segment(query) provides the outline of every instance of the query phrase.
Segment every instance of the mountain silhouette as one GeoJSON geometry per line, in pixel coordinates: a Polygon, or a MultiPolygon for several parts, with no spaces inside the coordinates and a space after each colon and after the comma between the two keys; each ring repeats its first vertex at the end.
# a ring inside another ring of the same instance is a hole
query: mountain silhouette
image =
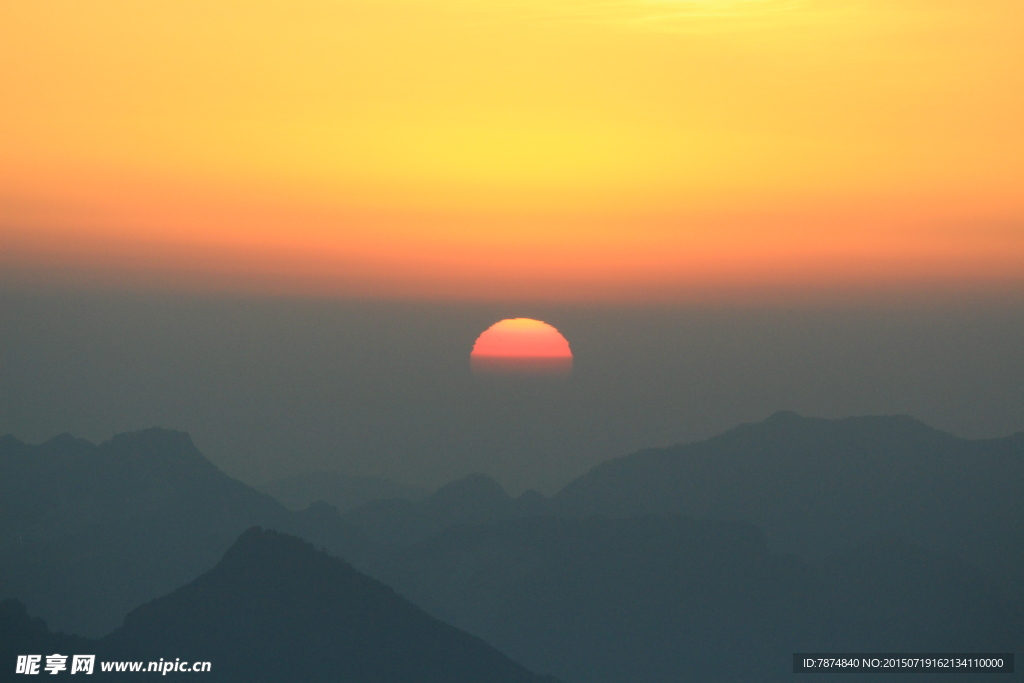
{"type": "Polygon", "coordinates": [[[24,604],[14,599],[0,600],[0,680],[5,681],[18,679],[23,677],[15,674],[17,657],[25,655],[40,655],[56,653],[69,654],[96,654],[97,641],[61,633],[51,633],[45,621],[40,618],[30,616],[24,604]]]}
{"type": "MultiPolygon", "coordinates": [[[[436,616],[481,637],[535,671],[550,673],[570,683],[672,683],[683,680],[744,681],[790,681],[793,652],[1012,652],[1024,646],[1024,610],[997,585],[956,557],[942,556],[902,541],[875,539],[821,566],[769,550],[759,529],[742,522],[698,520],[673,514],[614,519],[595,516],[583,519],[529,518],[476,527],[454,527],[424,543],[390,549],[390,557],[381,556],[375,574],[436,616]]],[[[887,675],[886,680],[929,680],[915,672],[905,676],[887,675]]]]}
{"type": "Polygon", "coordinates": [[[388,587],[356,571],[351,566],[297,538],[272,531],[254,528],[243,533],[215,567],[181,589],[130,612],[123,626],[104,640],[125,652],[147,652],[154,656],[179,656],[212,661],[226,673],[224,680],[253,681],[415,681],[445,683],[473,682],[532,683],[541,680],[483,642],[427,615],[388,587]]]}
{"type": "MultiPolygon", "coordinates": [[[[385,586],[299,538],[254,527],[243,533],[214,568],[169,594],[131,611],[120,628],[98,642],[47,633],[44,625],[28,619],[22,607],[10,600],[0,608],[0,631],[16,640],[22,652],[95,652],[101,660],[155,661],[160,660],[211,661],[211,672],[202,678],[217,682],[346,681],[365,683],[408,681],[427,683],[553,683],[553,679],[536,676],[478,639],[433,618],[385,586]]],[[[4,645],[4,667],[13,670],[11,648],[4,645]]]]}
{"type": "MultiPolygon", "coordinates": [[[[322,501],[296,512],[224,474],[203,457],[184,433],[155,429],[118,436],[99,446],[63,434],[39,447],[0,437],[0,598],[19,598],[29,608],[5,612],[26,633],[51,637],[26,615],[41,615],[57,629],[94,637],[114,629],[129,610],[192,581],[215,565],[241,532],[257,524],[311,540],[397,591],[436,618],[481,638],[531,669],[573,683],[656,682],[681,680],[782,680],[794,651],[1021,650],[1024,497],[1021,476],[1024,435],[988,440],[961,440],[903,416],[821,420],[783,412],[701,442],[639,452],[599,465],[549,499],[531,491],[513,500],[498,483],[481,474],[450,483],[422,500],[373,500],[345,513],[322,501]]],[[[132,640],[127,627],[152,623],[132,618],[105,647],[132,640]]],[[[227,593],[209,609],[229,606],[227,593]]]]}
{"type": "Polygon", "coordinates": [[[448,485],[423,501],[373,501],[346,513],[345,519],[378,542],[419,543],[453,524],[477,525],[530,516],[579,518],[594,514],[612,517],[633,517],[651,513],[678,513],[696,517],[750,522],[763,529],[770,547],[821,562],[880,537],[902,538],[938,553],[957,555],[1006,585],[1017,599],[1024,599],[1024,543],[1011,541],[1024,536],[1024,433],[1000,439],[971,440],[958,438],[905,416],[856,417],[833,420],[805,417],[784,410],[759,423],[744,425],[704,441],[663,448],[647,449],[597,465],[549,499],[530,491],[514,501],[493,481],[479,474],[448,485]]]}
{"type": "MultiPolygon", "coordinates": [[[[0,443],[0,597],[17,597],[60,630],[91,636],[103,635],[118,625],[129,609],[179,586],[210,568],[243,530],[256,525],[303,533],[311,517],[289,512],[276,501],[221,472],[198,451],[187,434],[160,428],[118,435],[98,446],[64,434],[36,447],[7,436],[0,443]]],[[[355,537],[339,518],[329,528],[336,545],[355,537]]]]}
{"type": "Polygon", "coordinates": [[[543,495],[531,490],[514,500],[494,479],[482,474],[473,474],[443,486],[422,501],[398,500],[379,500],[369,502],[350,511],[343,517],[373,540],[383,543],[409,543],[423,540],[453,525],[474,525],[545,512],[543,495]]]}
{"type": "Polygon", "coordinates": [[[779,412],[760,423],[744,425],[704,441],[665,448],[648,449],[603,463],[568,485],[550,500],[549,514],[574,517],[598,514],[616,517],[656,513],[677,512],[698,517],[749,521],[764,530],[772,547],[811,558],[830,557],[880,536],[903,538],[939,552],[956,554],[1007,584],[1018,598],[1024,597],[1024,459],[1024,433],[1000,439],[972,440],[957,438],[906,416],[833,419],[805,418],[791,412],[779,412]]]}

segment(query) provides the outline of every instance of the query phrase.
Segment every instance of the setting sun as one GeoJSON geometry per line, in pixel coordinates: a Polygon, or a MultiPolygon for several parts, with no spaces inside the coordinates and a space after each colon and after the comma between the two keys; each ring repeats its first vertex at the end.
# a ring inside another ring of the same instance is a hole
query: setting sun
{"type": "Polygon", "coordinates": [[[483,374],[568,375],[572,368],[573,358],[568,342],[556,328],[541,321],[525,318],[500,320],[482,333],[475,342],[471,355],[471,364],[475,373],[483,374]]]}

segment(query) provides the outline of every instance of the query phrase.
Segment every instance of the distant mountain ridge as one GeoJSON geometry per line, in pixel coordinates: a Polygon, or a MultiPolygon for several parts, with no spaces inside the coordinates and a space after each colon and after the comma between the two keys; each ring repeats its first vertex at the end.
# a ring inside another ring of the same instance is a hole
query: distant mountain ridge
{"type": "Polygon", "coordinates": [[[548,511],[544,497],[531,489],[515,499],[511,498],[500,484],[484,474],[476,473],[446,484],[421,501],[399,500],[383,500],[371,501],[344,514],[345,520],[374,540],[383,543],[410,543],[424,540],[454,525],[475,525],[545,513],[548,511]]]}
{"type": "Polygon", "coordinates": [[[0,444],[0,499],[19,513],[0,522],[4,530],[36,536],[54,535],[87,528],[98,524],[119,523],[174,502],[186,490],[197,489],[211,499],[215,497],[220,511],[228,515],[232,505],[242,505],[271,516],[280,514],[281,508],[275,501],[221,472],[200,453],[187,433],[156,428],[120,434],[99,445],[64,434],[37,446],[30,446],[8,436],[0,444]]]}
{"type": "Polygon", "coordinates": [[[599,464],[548,499],[532,491],[514,500],[493,480],[478,474],[448,485],[422,501],[373,501],[348,512],[345,519],[379,542],[421,542],[452,524],[475,525],[532,516],[581,518],[596,514],[616,518],[675,513],[702,518],[747,521],[763,529],[771,547],[812,559],[827,559],[878,537],[900,537],[940,552],[958,555],[1006,583],[1019,599],[1024,596],[1024,433],[997,439],[970,440],[943,433],[907,416],[876,416],[835,419],[809,418],[783,410],[758,423],[744,424],[710,439],[670,447],[646,449],[599,464]],[[444,496],[460,495],[460,504],[445,504],[444,496]]]}
{"type": "Polygon", "coordinates": [[[647,449],[600,464],[561,490],[550,502],[549,514],[564,516],[608,515],[613,517],[672,512],[707,518],[744,520],[763,528],[772,546],[813,558],[830,556],[879,536],[896,536],[968,559],[1011,586],[1018,597],[1024,597],[1024,444],[1024,433],[997,439],[970,440],[943,433],[907,416],[854,417],[832,420],[802,417],[792,412],[778,412],[762,422],[742,425],[708,440],[665,448],[647,449]]]}

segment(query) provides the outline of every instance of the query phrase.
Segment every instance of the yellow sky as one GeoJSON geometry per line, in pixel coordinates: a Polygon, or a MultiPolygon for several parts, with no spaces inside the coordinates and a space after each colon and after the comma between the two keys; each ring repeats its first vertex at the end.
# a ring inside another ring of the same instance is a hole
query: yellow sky
{"type": "Polygon", "coordinates": [[[1024,5],[1015,0],[371,0],[362,1],[10,0],[0,7],[0,263],[24,276],[45,279],[57,272],[134,284],[391,296],[596,298],[642,296],[698,298],[714,291],[884,289],[891,286],[1024,288],[1024,5]]]}

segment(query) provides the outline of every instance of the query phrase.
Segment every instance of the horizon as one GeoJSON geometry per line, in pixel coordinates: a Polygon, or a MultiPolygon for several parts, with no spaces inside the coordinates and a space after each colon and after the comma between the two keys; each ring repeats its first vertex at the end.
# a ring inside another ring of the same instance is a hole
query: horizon
{"type": "MultiPolygon", "coordinates": [[[[1024,435],[1024,431],[1017,431],[1009,434],[971,438],[938,429],[911,414],[874,414],[852,415],[830,418],[813,415],[805,415],[789,409],[779,409],[761,419],[748,422],[742,422],[724,430],[705,437],[683,442],[642,447],[636,450],[613,456],[609,459],[597,462],[594,467],[645,451],[675,449],[710,441],[743,428],[777,421],[781,418],[793,417],[802,420],[830,422],[845,422],[881,419],[886,420],[909,420],[924,427],[931,431],[963,441],[982,441],[1003,440],[1024,435]]],[[[112,442],[116,437],[134,436],[154,431],[185,435],[191,444],[204,458],[208,459],[188,432],[154,425],[140,429],[112,434],[107,438],[93,441],[69,432],[63,432],[37,442],[27,442],[10,433],[0,434],[0,438],[13,438],[23,445],[38,447],[61,441],[63,437],[69,437],[77,441],[83,441],[94,447],[99,447],[112,442]]],[[[378,478],[374,475],[362,475],[335,469],[301,471],[283,478],[260,482],[244,482],[256,489],[291,478],[301,478],[319,474],[338,474],[354,478],[378,478]]],[[[474,471],[450,481],[442,482],[438,487],[425,490],[430,495],[451,484],[481,476],[495,482],[511,495],[508,489],[503,483],[487,472],[474,471]]],[[[565,486],[547,494],[534,487],[528,487],[517,495],[530,491],[545,495],[555,495],[565,486]]],[[[411,483],[403,481],[394,481],[380,477],[382,481],[404,485],[411,483]]],[[[580,477],[575,477],[564,485],[571,484],[580,477]]],[[[583,472],[581,476],[592,470],[591,468],[583,472]]]]}
{"type": "Polygon", "coordinates": [[[155,425],[189,432],[209,459],[231,474],[253,485],[303,472],[330,469],[432,488],[475,471],[487,473],[514,493],[533,487],[548,494],[598,462],[636,450],[706,438],[743,422],[759,421],[781,408],[828,418],[862,414],[910,414],[938,429],[973,439],[1024,432],[1024,412],[1018,387],[1024,384],[1024,305],[970,306],[722,309],[718,308],[423,304],[87,291],[6,291],[0,298],[0,431],[36,443],[65,431],[93,441],[155,425]],[[524,315],[551,322],[568,338],[575,359],[572,376],[536,382],[473,375],[469,359],[475,338],[496,321],[524,315]]]}

